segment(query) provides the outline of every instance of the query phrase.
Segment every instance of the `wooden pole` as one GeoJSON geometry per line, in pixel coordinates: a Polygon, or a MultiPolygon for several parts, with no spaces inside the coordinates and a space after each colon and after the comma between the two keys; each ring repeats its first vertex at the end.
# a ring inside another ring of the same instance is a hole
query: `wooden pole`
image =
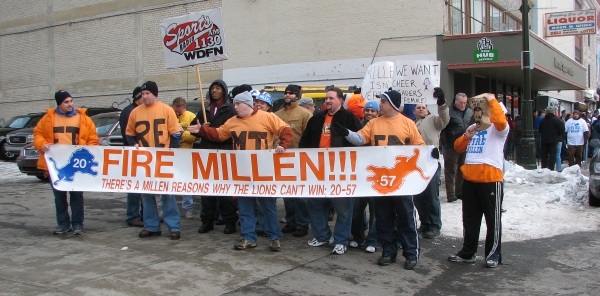
{"type": "Polygon", "coordinates": [[[208,122],[208,119],[206,114],[206,110],[204,102],[202,85],[201,81],[201,77],[199,67],[197,63],[196,65],[196,69],[198,82],[200,94],[201,106],[205,121],[206,122],[208,122]]]}

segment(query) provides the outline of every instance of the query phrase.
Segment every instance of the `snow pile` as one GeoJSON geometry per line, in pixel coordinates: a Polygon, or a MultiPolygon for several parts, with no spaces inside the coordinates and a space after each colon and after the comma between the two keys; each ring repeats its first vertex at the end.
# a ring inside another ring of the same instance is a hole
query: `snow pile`
{"type": "Polygon", "coordinates": [[[535,186],[539,193],[538,198],[544,198],[546,202],[550,203],[557,202],[571,206],[580,206],[587,203],[588,183],[588,178],[582,174],[579,165],[565,168],[562,172],[551,171],[547,169],[527,170],[522,167],[511,162],[505,162],[505,177],[504,175],[505,186],[509,184],[535,186]]]}

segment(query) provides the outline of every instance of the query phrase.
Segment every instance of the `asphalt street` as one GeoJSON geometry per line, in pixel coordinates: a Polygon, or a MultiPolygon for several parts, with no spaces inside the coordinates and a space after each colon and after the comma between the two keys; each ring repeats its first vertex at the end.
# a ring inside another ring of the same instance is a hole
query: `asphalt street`
{"type": "MultiPolygon", "coordinates": [[[[443,235],[433,240],[421,239],[421,260],[414,271],[403,270],[404,260],[399,256],[399,262],[386,267],[377,266],[380,248],[375,254],[366,253],[363,248],[351,249],[344,255],[330,255],[333,246],[311,247],[306,244],[312,236],[297,238],[287,234],[283,236],[281,253],[269,252],[267,239],[260,237],[257,248],[243,251],[235,251],[232,245],[240,239],[239,233],[227,235],[222,233],[224,226],[216,226],[216,230],[199,235],[199,197],[195,202],[195,219],[181,221],[181,240],[170,241],[168,235],[147,239],[137,238],[140,228],[128,227],[125,222],[125,194],[99,193],[85,193],[85,234],[81,236],[51,234],[56,225],[53,196],[49,184],[19,173],[15,162],[0,162],[0,276],[0,295],[331,295],[600,295],[600,235],[598,231],[580,232],[542,239],[502,243],[503,264],[494,269],[484,269],[481,248],[475,264],[460,264],[447,261],[447,257],[460,249],[462,239],[443,235]]],[[[278,200],[279,216],[284,216],[283,202],[278,200]]],[[[512,230],[527,232],[525,224],[522,229],[512,230]]]]}

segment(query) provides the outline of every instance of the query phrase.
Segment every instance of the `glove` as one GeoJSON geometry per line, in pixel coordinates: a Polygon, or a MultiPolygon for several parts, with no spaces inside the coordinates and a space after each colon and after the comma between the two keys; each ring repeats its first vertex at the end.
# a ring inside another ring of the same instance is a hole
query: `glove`
{"type": "Polygon", "coordinates": [[[431,156],[436,159],[439,159],[440,154],[439,153],[439,149],[436,147],[434,147],[431,152],[431,156]]]}
{"type": "Polygon", "coordinates": [[[330,131],[332,136],[344,136],[344,137],[349,135],[349,133],[348,129],[347,129],[338,123],[336,122],[337,123],[333,123],[330,127],[330,131]]]}
{"type": "Polygon", "coordinates": [[[435,87],[434,90],[433,97],[436,98],[437,98],[437,105],[440,106],[446,103],[445,96],[443,90],[439,87],[435,87]]]}

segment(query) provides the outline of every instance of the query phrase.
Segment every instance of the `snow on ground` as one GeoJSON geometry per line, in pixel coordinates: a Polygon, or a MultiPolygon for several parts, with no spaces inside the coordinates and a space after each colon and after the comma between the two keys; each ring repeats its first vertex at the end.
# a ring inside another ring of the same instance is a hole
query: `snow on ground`
{"type": "MultiPolygon", "coordinates": [[[[547,169],[527,170],[511,162],[505,162],[505,189],[503,208],[507,211],[502,214],[502,241],[520,241],[554,236],[563,234],[600,229],[600,208],[588,207],[588,177],[583,174],[579,166],[567,167],[561,172],[551,171],[547,169]]],[[[460,201],[452,203],[446,202],[445,185],[440,186],[440,197],[442,205],[442,236],[462,237],[462,211],[460,201]]],[[[481,240],[485,238],[486,226],[483,218],[480,236],[481,240]]]]}

